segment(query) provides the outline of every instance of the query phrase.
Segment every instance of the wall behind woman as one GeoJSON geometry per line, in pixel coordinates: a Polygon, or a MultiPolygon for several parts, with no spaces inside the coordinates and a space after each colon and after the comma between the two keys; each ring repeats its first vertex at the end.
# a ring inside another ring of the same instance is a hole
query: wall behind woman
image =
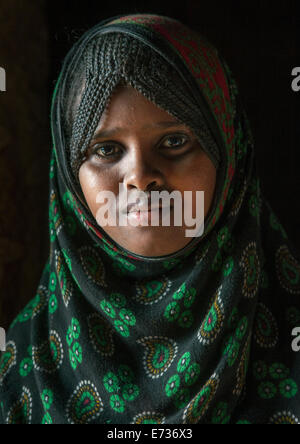
{"type": "Polygon", "coordinates": [[[48,27],[45,21],[45,0],[26,1],[14,0],[0,0],[0,66],[6,70],[6,92],[0,92],[0,326],[6,328],[16,314],[35,294],[42,267],[45,261],[48,247],[47,228],[47,207],[49,146],[50,136],[48,128],[48,86],[49,82],[48,27]]]}
{"type": "Polygon", "coordinates": [[[300,177],[298,169],[300,159],[299,148],[300,143],[299,106],[300,94],[291,90],[291,72],[293,67],[300,66],[300,42],[296,41],[300,24],[300,15],[296,0],[287,0],[279,6],[269,0],[235,1],[211,1],[187,0],[183,2],[163,1],[120,1],[108,2],[73,0],[70,8],[70,2],[60,0],[25,2],[18,0],[0,0],[0,65],[7,69],[7,91],[0,95],[0,325],[6,328],[23,305],[34,297],[42,270],[49,253],[47,220],[48,204],[48,166],[51,143],[49,125],[49,115],[51,95],[63,58],[72,44],[84,31],[104,18],[124,13],[149,12],[170,15],[192,26],[210,39],[224,56],[237,79],[253,130],[256,143],[258,167],[264,192],[300,252],[300,200],[297,196],[300,189],[300,177]]]}
{"type": "Polygon", "coordinates": [[[214,1],[205,6],[200,2],[191,2],[188,15],[191,23],[209,37],[224,55],[237,80],[254,135],[258,169],[263,191],[291,238],[300,250],[300,198],[300,175],[299,171],[300,153],[300,94],[291,89],[292,78],[291,74],[294,67],[300,67],[300,6],[299,1],[272,2],[268,0],[256,0],[244,2],[228,1],[220,2],[217,9],[214,1]]]}

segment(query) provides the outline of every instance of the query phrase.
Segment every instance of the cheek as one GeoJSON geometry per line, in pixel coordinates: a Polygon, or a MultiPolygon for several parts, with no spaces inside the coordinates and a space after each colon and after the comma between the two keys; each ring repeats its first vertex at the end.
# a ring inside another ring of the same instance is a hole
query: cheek
{"type": "Polygon", "coordinates": [[[79,179],[81,187],[83,193],[89,208],[94,218],[100,205],[96,203],[97,195],[100,191],[113,191],[111,182],[105,175],[101,174],[97,168],[87,162],[80,167],[79,173],[79,179]]]}

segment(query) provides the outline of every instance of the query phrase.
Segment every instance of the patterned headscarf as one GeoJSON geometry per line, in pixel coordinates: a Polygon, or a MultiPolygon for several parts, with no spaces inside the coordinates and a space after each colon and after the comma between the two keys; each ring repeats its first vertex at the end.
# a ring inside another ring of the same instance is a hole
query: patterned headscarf
{"type": "Polygon", "coordinates": [[[0,423],[91,423],[130,424],[155,423],[178,424],[213,423],[298,423],[300,419],[300,356],[292,348],[292,329],[300,323],[300,265],[284,230],[261,193],[254,160],[253,142],[247,119],[239,101],[237,88],[229,69],[214,47],[195,32],[173,19],[149,14],[137,14],[106,20],[90,30],[76,43],[65,60],[53,97],[52,108],[53,147],[50,170],[49,219],[50,254],[34,298],[13,322],[7,336],[7,345],[0,362],[0,423]],[[185,248],[169,256],[149,258],[130,253],[119,246],[99,227],[80,195],[74,178],[62,128],[62,102],[65,80],[91,39],[102,33],[119,33],[133,37],[154,50],[170,64],[192,92],[220,154],[215,197],[202,237],[191,241],[185,248]]]}

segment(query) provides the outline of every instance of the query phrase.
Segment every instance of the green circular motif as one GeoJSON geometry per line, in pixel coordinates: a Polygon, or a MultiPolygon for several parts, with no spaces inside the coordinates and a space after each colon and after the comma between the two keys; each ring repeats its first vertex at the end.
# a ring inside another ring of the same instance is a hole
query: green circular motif
{"type": "Polygon", "coordinates": [[[81,331],[79,322],[76,318],[72,318],[71,325],[72,335],[75,340],[77,340],[79,338],[80,334],[81,331]]]}
{"type": "Polygon", "coordinates": [[[110,393],[116,392],[119,391],[120,388],[119,381],[118,377],[112,372],[109,372],[104,376],[103,381],[105,389],[110,393]]]}
{"type": "Polygon", "coordinates": [[[173,299],[176,300],[180,300],[185,296],[186,290],[186,284],[184,284],[186,283],[182,284],[180,288],[173,294],[173,299]]]}
{"type": "Polygon", "coordinates": [[[134,326],[136,323],[136,319],[134,315],[131,311],[124,308],[122,310],[121,308],[119,315],[121,319],[122,319],[124,323],[130,326],[134,326]]]}
{"type": "Polygon", "coordinates": [[[61,349],[56,342],[54,338],[52,338],[50,342],[50,347],[49,351],[50,353],[52,363],[57,362],[58,358],[59,360],[61,355],[62,350],[61,349]]]}
{"type": "Polygon", "coordinates": [[[184,372],[190,364],[191,356],[190,352],[186,352],[180,359],[177,366],[177,371],[180,373],[184,372]]]}
{"type": "Polygon", "coordinates": [[[254,337],[256,341],[260,346],[265,348],[274,346],[278,340],[278,329],[276,321],[274,317],[268,309],[261,302],[257,305],[259,305],[255,321],[254,330],[254,337]]]}
{"type": "Polygon", "coordinates": [[[165,390],[168,397],[174,396],[178,391],[180,386],[180,379],[179,375],[175,374],[168,380],[165,390]]]}
{"type": "Polygon", "coordinates": [[[197,380],[199,376],[200,372],[200,365],[197,363],[193,363],[187,370],[185,374],[185,381],[188,386],[190,386],[194,384],[197,380]]]}
{"type": "Polygon", "coordinates": [[[123,322],[119,320],[115,320],[117,321],[114,321],[114,325],[117,331],[124,337],[128,337],[130,336],[130,332],[128,326],[123,322]]]}
{"type": "Polygon", "coordinates": [[[59,272],[59,277],[61,293],[64,295],[68,294],[67,293],[68,280],[67,277],[66,273],[66,269],[62,268],[61,268],[59,272]]]}
{"type": "Polygon", "coordinates": [[[266,377],[267,373],[267,365],[262,361],[256,361],[253,365],[253,374],[256,380],[262,380],[266,377]]]}
{"type": "Polygon", "coordinates": [[[196,296],[196,289],[194,288],[190,288],[184,297],[184,305],[186,308],[190,308],[193,304],[195,300],[196,296]]]}
{"type": "Polygon", "coordinates": [[[258,387],[258,393],[261,398],[266,399],[270,399],[274,398],[277,392],[276,386],[271,382],[261,382],[259,386],[258,387]]]}
{"type": "Polygon", "coordinates": [[[279,390],[281,395],[284,397],[289,399],[293,397],[297,394],[298,390],[298,387],[296,383],[293,379],[286,379],[282,381],[281,381],[279,385],[279,390]]]}
{"type": "Polygon", "coordinates": [[[248,320],[246,316],[242,318],[238,324],[235,334],[237,339],[240,340],[242,340],[245,335],[245,334],[247,330],[248,324],[248,320]]]}
{"type": "Polygon", "coordinates": [[[159,295],[161,292],[162,287],[163,289],[163,283],[160,281],[150,281],[145,284],[146,292],[146,298],[149,300],[155,300],[155,295],[159,295]]]}
{"type": "Polygon", "coordinates": [[[119,369],[118,370],[118,375],[121,381],[128,384],[128,383],[132,383],[134,379],[134,374],[130,367],[126,365],[120,365],[119,369]]]}
{"type": "Polygon", "coordinates": [[[227,355],[227,362],[230,367],[234,364],[237,358],[240,346],[239,342],[233,337],[230,337],[225,346],[223,354],[226,355],[227,355]]]}
{"type": "Polygon", "coordinates": [[[27,358],[23,359],[20,365],[19,372],[22,377],[26,377],[31,371],[33,367],[33,363],[31,358],[27,358]]]}
{"type": "Polygon", "coordinates": [[[45,410],[49,410],[52,404],[53,400],[53,392],[50,390],[46,389],[42,392],[41,396],[42,402],[45,409],[45,410]]]}
{"type": "Polygon", "coordinates": [[[127,401],[132,401],[136,399],[138,397],[139,393],[139,388],[137,385],[131,383],[124,385],[124,387],[122,389],[122,394],[123,398],[127,401]]]}
{"type": "Polygon", "coordinates": [[[180,313],[180,306],[178,302],[174,301],[170,303],[169,303],[164,313],[164,317],[169,321],[171,322],[177,319],[180,313]]]}
{"type": "Polygon", "coordinates": [[[109,301],[114,307],[119,308],[124,308],[126,304],[126,298],[123,294],[119,293],[111,293],[108,299],[109,301]]]}
{"type": "Polygon", "coordinates": [[[283,364],[279,363],[275,363],[270,366],[269,371],[271,377],[276,380],[280,379],[284,379],[288,377],[289,373],[289,369],[283,364]]]}
{"type": "Polygon", "coordinates": [[[76,370],[77,366],[78,366],[78,362],[76,358],[76,357],[71,349],[69,349],[69,357],[70,363],[73,369],[76,370]]]}
{"type": "Polygon", "coordinates": [[[155,346],[155,350],[151,364],[156,369],[160,369],[164,368],[170,357],[170,350],[166,345],[159,343],[158,342],[155,346]]]}
{"type": "Polygon", "coordinates": [[[37,294],[35,298],[27,304],[25,308],[21,312],[18,317],[18,321],[22,323],[27,321],[32,318],[35,308],[39,305],[40,301],[40,296],[37,294]]]}
{"type": "Polygon", "coordinates": [[[229,232],[228,227],[223,227],[218,234],[217,239],[219,248],[223,248],[221,247],[228,241],[230,236],[229,232]]]}
{"type": "Polygon", "coordinates": [[[183,328],[188,328],[192,325],[194,320],[193,315],[191,310],[186,310],[188,311],[183,312],[179,318],[178,321],[179,326],[183,328]]]}
{"type": "Polygon", "coordinates": [[[188,388],[185,388],[181,389],[175,394],[174,401],[175,406],[177,409],[181,409],[185,407],[188,403],[190,399],[190,392],[188,388]]]}
{"type": "Polygon", "coordinates": [[[200,392],[197,396],[193,404],[192,409],[191,415],[195,418],[201,416],[202,412],[206,410],[208,405],[209,399],[211,398],[212,388],[209,386],[205,386],[200,392]]]}
{"type": "Polygon", "coordinates": [[[56,272],[52,272],[50,276],[49,289],[53,292],[55,291],[57,283],[57,277],[55,273],[56,272]]]}
{"type": "Polygon", "coordinates": [[[74,235],[76,232],[76,222],[74,218],[70,215],[67,215],[65,218],[66,227],[67,231],[70,236],[74,236],[74,235]]]}
{"type": "Polygon", "coordinates": [[[53,221],[55,224],[60,218],[60,213],[57,205],[57,201],[55,198],[51,203],[49,207],[49,214],[51,221],[53,221]]]}
{"type": "Polygon", "coordinates": [[[50,242],[52,243],[54,242],[56,237],[56,233],[53,222],[51,220],[49,223],[50,238],[50,242]]]}
{"type": "Polygon", "coordinates": [[[72,193],[71,195],[70,191],[66,191],[63,196],[63,203],[66,209],[73,209],[74,207],[74,203],[72,193]]]}
{"type": "Polygon", "coordinates": [[[216,325],[216,324],[218,321],[218,315],[216,311],[215,306],[213,305],[210,310],[206,318],[203,329],[204,329],[204,331],[208,333],[215,329],[216,325]]]}
{"type": "Polygon", "coordinates": [[[53,157],[50,162],[50,169],[49,174],[50,179],[53,179],[55,173],[55,169],[54,167],[55,163],[55,159],[53,157]]]}
{"type": "Polygon", "coordinates": [[[113,307],[108,301],[104,300],[100,303],[100,305],[101,309],[109,316],[112,318],[114,318],[116,317],[116,313],[113,307]]]}
{"type": "Polygon", "coordinates": [[[57,310],[58,306],[57,299],[55,295],[56,294],[52,294],[50,298],[49,297],[49,301],[48,308],[50,313],[52,314],[57,310]]]}
{"type": "Polygon", "coordinates": [[[119,413],[120,413],[124,412],[125,408],[125,403],[123,399],[118,395],[112,395],[110,399],[110,404],[113,410],[114,410],[119,413]]]}
{"type": "Polygon", "coordinates": [[[238,319],[238,310],[236,307],[233,309],[228,321],[228,327],[230,328],[234,328],[237,323],[238,319]]]}
{"type": "Polygon", "coordinates": [[[68,345],[70,346],[72,344],[73,340],[73,334],[71,326],[69,326],[67,331],[66,340],[68,345]]]}
{"type": "Polygon", "coordinates": [[[78,362],[78,363],[82,363],[82,349],[81,345],[77,342],[73,344],[72,350],[75,357],[78,362]]]}
{"type": "Polygon", "coordinates": [[[219,403],[215,409],[214,409],[211,422],[213,423],[211,424],[228,424],[230,417],[228,414],[228,404],[225,402],[219,402],[219,403]]]}
{"type": "Polygon", "coordinates": [[[300,325],[300,310],[295,307],[289,307],[286,311],[286,318],[289,323],[293,326],[297,327],[299,323],[300,325]]]}

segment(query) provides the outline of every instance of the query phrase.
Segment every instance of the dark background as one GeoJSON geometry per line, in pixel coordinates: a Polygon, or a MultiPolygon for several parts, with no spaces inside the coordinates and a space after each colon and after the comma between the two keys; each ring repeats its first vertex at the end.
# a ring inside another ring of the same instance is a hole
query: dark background
{"type": "Polygon", "coordinates": [[[7,81],[7,91],[0,95],[0,325],[6,328],[24,304],[34,297],[44,265],[49,253],[48,228],[48,166],[51,143],[49,124],[50,101],[53,89],[63,58],[74,41],[87,29],[102,19],[119,14],[141,12],[158,13],[174,17],[198,30],[212,41],[224,56],[235,75],[252,127],[256,144],[257,165],[260,174],[263,192],[286,229],[291,239],[300,251],[300,201],[299,197],[300,187],[300,94],[291,90],[291,70],[300,64],[300,9],[296,0],[273,2],[268,0],[234,1],[197,1],[187,0],[183,2],[157,1],[92,1],[0,0],[0,65],[6,69],[7,81]]]}

